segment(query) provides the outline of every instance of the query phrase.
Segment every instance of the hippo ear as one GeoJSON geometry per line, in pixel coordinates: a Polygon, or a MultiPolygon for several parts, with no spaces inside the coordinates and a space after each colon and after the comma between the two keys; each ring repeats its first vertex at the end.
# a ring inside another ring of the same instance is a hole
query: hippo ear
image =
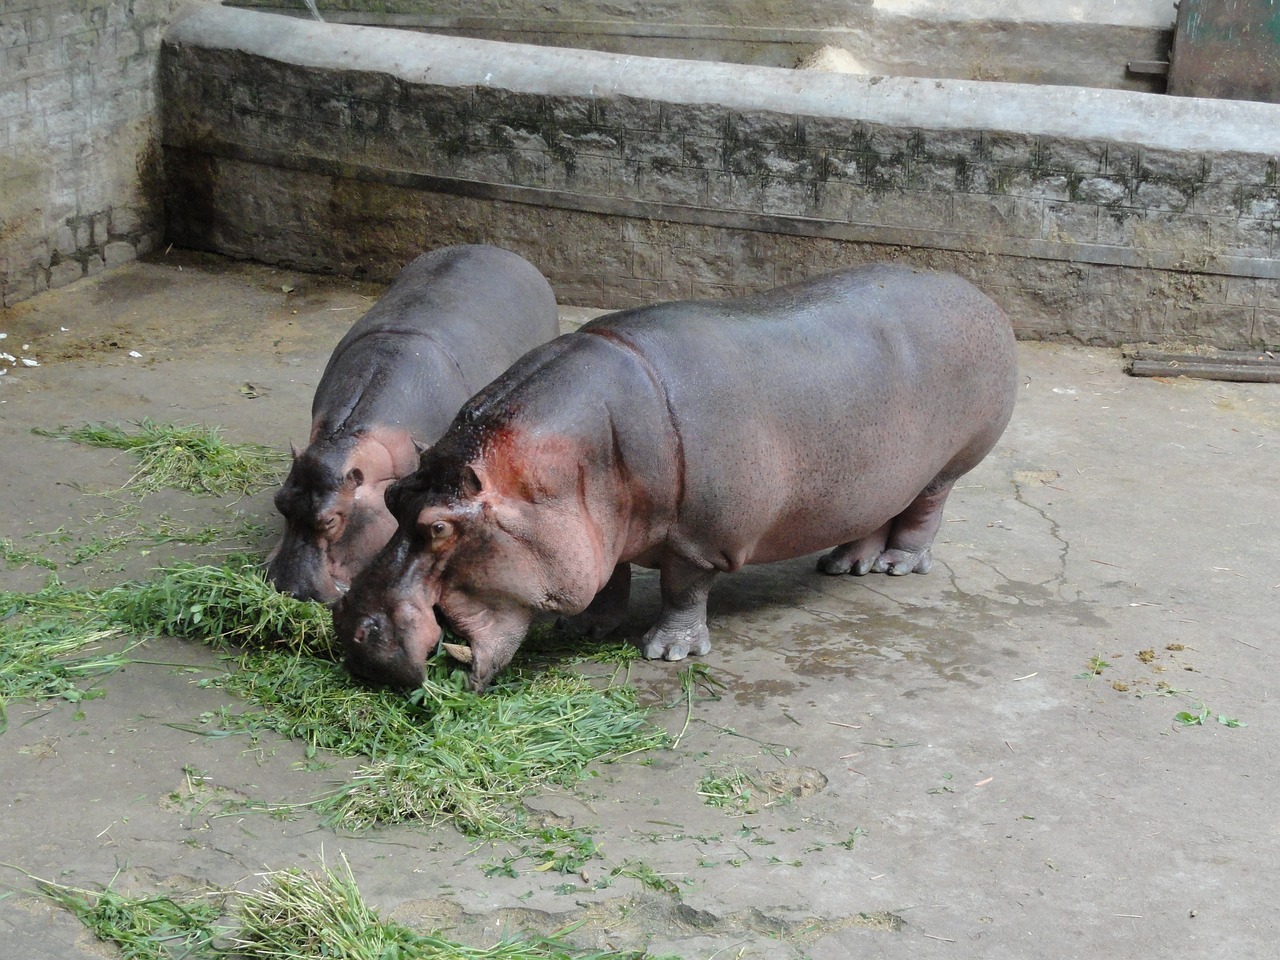
{"type": "Polygon", "coordinates": [[[463,468],[461,486],[464,496],[471,498],[478,496],[486,490],[485,478],[473,465],[468,464],[463,468]]]}
{"type": "Polygon", "coordinates": [[[291,441],[289,445],[290,449],[291,458],[296,461],[300,455],[300,452],[294,443],[291,441]]]}
{"type": "Polygon", "coordinates": [[[355,467],[347,472],[344,482],[348,485],[355,487],[361,486],[364,482],[364,473],[359,467],[355,467]]]}

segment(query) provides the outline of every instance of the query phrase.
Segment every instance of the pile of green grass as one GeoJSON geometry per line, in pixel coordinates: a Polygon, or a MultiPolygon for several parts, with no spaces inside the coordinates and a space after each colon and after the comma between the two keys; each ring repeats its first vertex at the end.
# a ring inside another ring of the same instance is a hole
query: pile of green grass
{"type": "Polygon", "coordinates": [[[128,960],[234,960],[312,960],[323,957],[339,957],[345,960],[647,960],[659,960],[642,951],[583,951],[565,942],[575,926],[544,936],[506,937],[487,949],[468,946],[435,933],[423,934],[382,918],[362,897],[346,861],[340,872],[325,868],[317,874],[293,869],[265,874],[258,889],[240,896],[224,890],[179,901],[169,897],[125,897],[109,889],[98,893],[38,880],[41,892],[67,907],[100,939],[116,944],[128,960]],[[235,900],[229,925],[219,924],[229,900],[235,900]]]}
{"type": "Polygon", "coordinates": [[[521,812],[520,798],[548,784],[573,785],[593,762],[666,745],[668,736],[649,721],[631,686],[547,666],[512,668],[483,696],[468,690],[465,673],[444,655],[430,661],[423,685],[409,694],[359,686],[338,664],[330,616],[322,606],[295,600],[273,590],[250,557],[218,565],[179,564],[160,571],[153,580],[97,592],[68,590],[52,582],[42,594],[10,595],[24,616],[13,622],[0,619],[0,677],[12,677],[12,685],[0,684],[0,698],[63,696],[73,700],[78,681],[124,665],[127,654],[59,660],[112,636],[170,636],[239,651],[235,669],[211,681],[249,701],[255,710],[209,716],[225,729],[253,732],[266,728],[305,742],[309,756],[319,749],[366,762],[339,790],[315,804],[330,824],[354,830],[409,820],[453,823],[464,833],[485,839],[544,845],[538,854],[569,870],[594,853],[590,839],[581,833],[529,826],[521,812]]]}
{"type": "Polygon", "coordinates": [[[109,888],[98,893],[41,880],[36,882],[40,891],[70,911],[102,941],[117,944],[125,960],[173,960],[183,958],[212,960],[228,955],[214,943],[225,930],[217,924],[223,913],[224,893],[179,901],[167,896],[129,898],[109,888]]]}
{"type": "Polygon", "coordinates": [[[251,557],[235,556],[220,564],[179,563],[160,570],[152,581],[115,588],[101,595],[115,625],[143,637],[163,635],[200,642],[220,649],[234,645],[253,648],[286,648],[332,659],[335,653],[330,613],[320,604],[300,601],[279,592],[264,578],[259,561],[251,557]]]}
{"type": "Polygon", "coordinates": [[[642,960],[650,956],[644,951],[584,951],[571,948],[564,940],[577,927],[571,926],[546,937],[529,934],[519,937],[506,937],[489,948],[470,947],[436,934],[421,934],[394,922],[382,920],[364,900],[345,861],[341,874],[326,868],[319,874],[290,870],[267,874],[264,886],[242,901],[237,916],[241,928],[231,942],[248,960],[288,960],[329,956],[358,960],[596,960],[642,960]]]}
{"type": "Polygon", "coordinates": [[[288,456],[262,445],[226,442],[216,427],[189,425],[158,424],[149,418],[134,422],[135,431],[126,431],[121,425],[89,424],[74,429],[62,428],[56,431],[36,430],[36,434],[93,446],[130,451],[137,457],[140,466],[125,485],[146,492],[168,487],[220,496],[231,493],[248,494],[280,482],[288,456]]]}
{"type": "Polygon", "coordinates": [[[467,689],[465,673],[443,656],[431,660],[424,684],[409,695],[355,685],[338,665],[305,656],[286,658],[259,654],[246,657],[239,670],[219,681],[227,688],[264,708],[262,714],[222,719],[223,724],[266,727],[346,757],[366,758],[365,764],[335,793],[316,804],[332,825],[355,829],[415,819],[453,823],[467,835],[518,842],[536,839],[569,844],[567,870],[583,855],[580,839],[531,831],[518,810],[521,797],[548,784],[573,785],[593,761],[665,745],[667,734],[650,724],[632,689],[554,668],[511,670],[483,696],[467,689]]]}

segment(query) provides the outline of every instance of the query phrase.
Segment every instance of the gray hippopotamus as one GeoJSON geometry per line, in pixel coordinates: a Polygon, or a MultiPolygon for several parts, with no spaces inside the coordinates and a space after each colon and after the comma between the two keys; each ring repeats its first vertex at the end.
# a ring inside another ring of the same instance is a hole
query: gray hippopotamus
{"type": "Polygon", "coordinates": [[[344,336],[331,355],[314,397],[309,445],[295,454],[289,474],[274,500],[287,525],[283,537],[268,561],[268,578],[281,592],[329,603],[339,597],[354,577],[388,541],[397,525],[382,500],[387,485],[418,468],[419,446],[432,443],[443,433],[464,402],[526,352],[558,335],[558,310],[551,287],[537,269],[515,253],[488,246],[468,245],[443,248],[421,255],[404,268],[381,299],[344,336]]]}
{"type": "Polygon", "coordinates": [[[419,470],[390,488],[387,499],[399,529],[335,608],[334,621],[349,670],[362,678],[398,686],[417,685],[442,634],[436,613],[468,646],[449,650],[470,665],[470,685],[479,692],[509,662],[536,614],[562,614],[577,631],[602,634],[620,622],[628,598],[631,563],[660,570],[661,613],[642,641],[645,656],[673,660],[710,650],[705,603],[715,574],[834,547],[818,564],[825,573],[926,573],[947,493],[993,448],[1010,418],[1016,394],[1015,343],[1009,320],[991,300],[960,277],[891,265],[868,265],[740,299],[673,303],[606,315],[532,352],[466,404],[443,437],[422,456],[419,470]]]}

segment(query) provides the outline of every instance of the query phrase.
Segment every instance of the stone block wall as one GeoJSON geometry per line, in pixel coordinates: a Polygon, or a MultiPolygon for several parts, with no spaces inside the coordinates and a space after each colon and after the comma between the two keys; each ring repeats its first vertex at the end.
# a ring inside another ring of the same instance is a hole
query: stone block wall
{"type": "Polygon", "coordinates": [[[1191,340],[1226,346],[1280,344],[1280,107],[1188,100],[1111,91],[798,73],[767,68],[638,58],[327,25],[242,11],[206,8],[174,25],[164,53],[165,147],[170,173],[170,239],[268,262],[385,278],[422,248],[463,241],[492,241],[520,251],[547,272],[563,302],[620,307],[668,298],[746,292],[863,259],[898,259],[957,270],[988,290],[1011,314],[1020,335],[1106,344],[1135,340],[1191,340]]]}
{"type": "Polygon", "coordinates": [[[162,224],[156,85],[161,32],[181,0],[0,0],[0,302],[7,305],[132,259],[157,244],[162,224]]]}

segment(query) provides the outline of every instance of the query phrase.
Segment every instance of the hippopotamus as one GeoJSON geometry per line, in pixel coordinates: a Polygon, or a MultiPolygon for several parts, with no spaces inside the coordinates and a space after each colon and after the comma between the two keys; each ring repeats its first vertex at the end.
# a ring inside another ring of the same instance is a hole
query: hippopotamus
{"type": "Polygon", "coordinates": [[[742,298],[668,303],[605,315],[531,352],[467,403],[415,472],[391,487],[386,500],[398,523],[395,534],[333,610],[347,669],[360,678],[392,686],[417,686],[446,626],[467,645],[447,648],[469,666],[470,688],[481,692],[512,657],[534,618],[559,614],[575,632],[602,635],[620,623],[628,600],[631,563],[659,570],[660,615],[641,641],[645,656],[670,660],[709,652],[706,597],[717,574],[832,548],[818,563],[825,574],[926,573],[948,493],[993,448],[1011,416],[1016,394],[1015,340],[1008,317],[986,295],[956,275],[875,263],[742,298]]]}
{"type": "Polygon", "coordinates": [[[403,269],[386,292],[344,336],[331,355],[315,393],[309,444],[301,453],[294,448],[292,468],[274,500],[287,526],[268,563],[268,578],[281,591],[302,599],[333,602],[390,538],[397,525],[382,499],[388,484],[419,467],[419,446],[436,442],[466,400],[526,352],[558,335],[558,309],[549,283],[534,266],[516,254],[490,246],[464,245],[442,248],[417,257],[403,269]]]}

